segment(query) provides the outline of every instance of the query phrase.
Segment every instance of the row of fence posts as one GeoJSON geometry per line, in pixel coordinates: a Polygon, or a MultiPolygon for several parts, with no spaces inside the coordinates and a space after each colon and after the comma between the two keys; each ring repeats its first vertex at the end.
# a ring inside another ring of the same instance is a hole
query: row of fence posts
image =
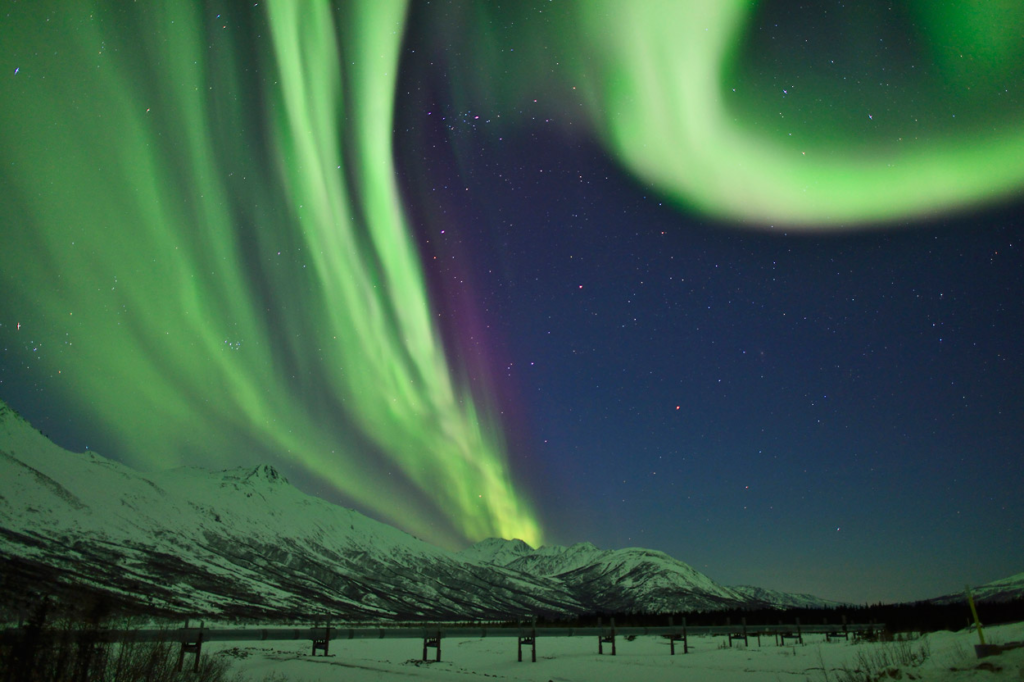
{"type": "MultiPolygon", "coordinates": [[[[800,619],[795,618],[795,631],[774,631],[776,646],[784,646],[787,638],[797,640],[800,645],[804,644],[800,619]]],[[[683,654],[689,654],[686,618],[681,618],[681,633],[664,635],[670,642],[670,655],[675,655],[675,646],[680,640],[683,644],[683,654]]],[[[532,648],[532,662],[536,662],[536,619],[534,619],[530,635],[520,635],[518,639],[518,661],[522,662],[522,647],[526,645],[532,648]]],[[[598,634],[599,655],[604,655],[604,644],[611,644],[611,656],[617,655],[615,619],[611,617],[610,622],[611,631],[609,635],[598,634]]],[[[745,646],[749,646],[746,618],[741,618],[741,633],[726,632],[730,649],[734,640],[742,640],[745,646]]],[[[847,620],[844,614],[842,620],[843,629],[824,633],[828,642],[840,638],[848,641],[847,620]]],[[[437,642],[428,646],[438,646],[437,660],[440,661],[440,637],[432,639],[437,642]]],[[[754,635],[760,648],[761,630],[756,630],[754,635]]],[[[425,639],[423,661],[427,661],[427,641],[425,639]]],[[[669,616],[669,627],[675,626],[674,617],[669,616]]],[[[731,626],[731,619],[726,618],[726,627],[731,626]]],[[[598,618],[598,627],[602,626],[602,619],[598,618]]],[[[781,620],[778,625],[783,625],[781,620]]]]}
{"type": "MultiPolygon", "coordinates": [[[[193,672],[199,672],[204,623],[201,622],[195,641],[181,642],[177,670],[182,671],[186,654],[194,654],[193,672]]],[[[531,662],[537,662],[536,649],[537,629],[534,617],[529,634],[520,633],[518,637],[518,661],[523,662],[523,646],[531,648],[531,662]]],[[[777,646],[784,646],[788,638],[803,644],[803,632],[799,618],[795,618],[795,628],[789,630],[772,628],[777,646]]],[[[428,661],[428,649],[435,648],[435,661],[441,661],[441,632],[439,628],[432,635],[429,631],[424,634],[422,657],[423,661],[428,661]]],[[[322,651],[324,656],[328,656],[332,629],[331,622],[329,618],[323,630],[323,637],[314,634],[312,642],[312,656],[316,656],[318,651],[322,651]]],[[[681,632],[661,635],[670,642],[670,655],[675,656],[676,642],[683,642],[683,654],[689,654],[686,618],[681,618],[681,632]]],[[[605,644],[611,645],[610,655],[615,656],[617,652],[615,619],[611,617],[609,634],[598,634],[598,655],[604,655],[605,644]]],[[[741,640],[749,646],[746,618],[742,618],[740,632],[725,632],[729,648],[735,640],[741,640]]],[[[848,639],[847,620],[845,614],[842,618],[842,628],[824,633],[828,642],[839,638],[848,639]]],[[[755,629],[754,634],[760,647],[761,629],[755,629]]],[[[674,617],[670,616],[668,626],[675,627],[674,617]]],[[[726,619],[726,627],[731,627],[731,619],[726,619]]],[[[190,620],[185,621],[185,630],[190,627],[190,620]]],[[[598,628],[602,627],[603,621],[599,617],[598,628]]],[[[785,625],[779,620],[779,626],[785,625]]]]}
{"type": "MultiPolygon", "coordinates": [[[[795,629],[788,631],[778,630],[774,631],[776,646],[784,646],[787,639],[795,640],[802,645],[803,641],[803,634],[800,619],[795,617],[795,629]]],[[[834,638],[848,640],[849,634],[847,627],[847,617],[842,615],[842,628],[826,632],[826,641],[831,642],[834,638]]],[[[740,633],[727,633],[730,648],[734,640],[743,640],[745,646],[749,645],[746,619],[742,617],[741,624],[742,629],[740,633]]],[[[761,630],[754,631],[758,646],[760,646],[761,630]]],[[[731,619],[726,618],[726,627],[731,626],[731,619]]],[[[783,625],[781,620],[778,625],[783,625]]],[[[685,618],[684,620],[684,632],[685,630],[685,618]]]]}
{"type": "MultiPolygon", "coordinates": [[[[682,630],[680,634],[674,634],[662,635],[670,642],[670,655],[675,655],[675,647],[677,642],[681,641],[683,644],[683,653],[688,655],[688,643],[686,619],[682,618],[681,626],[682,630]]],[[[603,655],[603,645],[611,643],[611,655],[615,656],[617,652],[616,645],[616,640],[615,619],[611,618],[611,635],[599,635],[599,655],[603,655]]],[[[669,616],[669,627],[675,626],[674,617],[669,616]]],[[[599,618],[598,625],[600,627],[603,621],[599,618]]]]}

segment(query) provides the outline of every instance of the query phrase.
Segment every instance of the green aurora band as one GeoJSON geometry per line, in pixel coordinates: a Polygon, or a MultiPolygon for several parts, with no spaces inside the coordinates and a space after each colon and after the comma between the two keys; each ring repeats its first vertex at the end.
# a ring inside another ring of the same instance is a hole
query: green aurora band
{"type": "MultiPolygon", "coordinates": [[[[254,456],[281,456],[360,505],[428,539],[450,546],[493,535],[541,542],[540,524],[512,479],[499,422],[485,390],[474,393],[442,346],[416,248],[397,193],[391,139],[399,65],[408,7],[398,0],[260,3],[239,23],[240,6],[170,1],[128,6],[112,1],[13,4],[0,29],[4,74],[0,100],[2,341],[46,374],[45,386],[77,414],[88,415],[130,463],[141,466],[250,464],[254,456]]],[[[512,109],[537,93],[556,115],[581,106],[591,127],[626,168],[685,208],[759,225],[818,227],[878,223],[1008,197],[1024,183],[1024,131],[1000,84],[1020,74],[1023,13],[1018,2],[991,2],[985,12],[927,0],[906,3],[931,38],[933,70],[920,82],[896,73],[901,95],[835,88],[826,72],[781,73],[778,84],[744,51],[758,6],[748,1],[584,0],[545,4],[550,21],[540,26],[526,4],[464,3],[456,7],[472,21],[446,30],[471,45],[477,57],[452,66],[464,100],[489,96],[512,109]],[[819,121],[802,120],[794,102],[835,104],[819,121]]],[[[436,10],[424,10],[439,26],[448,19],[436,10]]]]}
{"type": "MultiPolygon", "coordinates": [[[[1024,128],[1016,115],[1009,126],[993,128],[991,111],[983,112],[978,129],[932,138],[923,143],[916,134],[912,113],[943,108],[938,101],[881,107],[880,83],[872,83],[873,94],[840,103],[859,113],[860,125],[839,130],[855,142],[849,150],[837,139],[807,146],[799,129],[772,139],[759,127],[745,126],[729,108],[727,83],[735,54],[751,17],[752,3],[746,0],[704,2],[581,0],[585,54],[591,55],[590,66],[583,73],[605,142],[632,173],[684,204],[721,217],[749,222],[811,227],[827,225],[889,221],[900,217],[933,213],[1016,193],[1024,182],[1024,128]],[[873,143],[875,118],[903,117],[902,127],[873,143]]],[[[1020,2],[962,3],[922,0],[911,4],[938,35],[940,69],[946,57],[945,86],[970,94],[970,85],[992,91],[1001,79],[1019,79],[1023,62],[1021,32],[1024,9],[1020,2]],[[993,56],[964,71],[957,71],[960,62],[944,51],[951,45],[958,51],[993,56]],[[965,26],[964,36],[948,32],[949,27],[965,26]],[[988,40],[1009,35],[1017,40],[988,40]],[[975,9],[987,3],[987,12],[975,9]]],[[[776,103],[784,107],[782,90],[804,90],[804,83],[794,79],[775,83],[776,103]]]]}
{"type": "Polygon", "coordinates": [[[270,3],[265,17],[271,40],[258,44],[261,74],[212,15],[191,2],[169,2],[127,11],[119,3],[58,5],[55,13],[21,7],[4,26],[3,46],[23,64],[5,88],[0,149],[4,163],[4,216],[3,281],[6,292],[4,323],[40,340],[37,363],[45,364],[56,390],[96,420],[130,462],[145,466],[252,464],[253,452],[282,453],[359,504],[418,534],[449,546],[494,535],[540,542],[539,524],[511,480],[500,430],[466,387],[455,385],[431,312],[417,251],[401,211],[391,159],[393,93],[406,8],[403,2],[348,2],[335,14],[326,3],[270,3]],[[358,444],[382,454],[383,464],[352,452],[358,444]],[[342,416],[359,437],[339,435],[342,416]],[[245,83],[260,83],[262,98],[245,91],[245,83]]]}
{"type": "Polygon", "coordinates": [[[846,6],[793,8],[792,3],[743,0],[569,0],[557,3],[456,3],[476,31],[449,31],[451,9],[437,10],[433,32],[454,45],[457,110],[477,109],[486,100],[498,111],[530,109],[531,116],[562,123],[566,132],[578,134],[581,111],[592,132],[639,182],[655,189],[681,208],[757,227],[788,229],[833,229],[885,224],[1014,197],[1024,183],[1024,128],[1020,121],[1024,44],[1024,4],[1011,0],[980,3],[926,0],[850,3],[846,6]],[[814,23],[832,15],[831,33],[814,23]],[[790,32],[780,29],[771,11],[786,20],[790,32]]]}

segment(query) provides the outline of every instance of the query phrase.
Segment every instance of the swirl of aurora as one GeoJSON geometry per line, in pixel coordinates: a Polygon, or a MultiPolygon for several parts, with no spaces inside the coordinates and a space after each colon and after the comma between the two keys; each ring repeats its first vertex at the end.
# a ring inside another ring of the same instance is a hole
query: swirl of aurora
{"type": "Polygon", "coordinates": [[[117,1],[12,4],[0,29],[4,72],[0,111],[3,319],[37,340],[22,360],[46,368],[51,398],[89,416],[120,457],[139,467],[238,465],[280,456],[317,484],[427,539],[451,546],[493,535],[541,542],[541,525],[513,474],[493,396],[475,384],[442,343],[415,240],[396,187],[392,132],[405,33],[413,29],[451,42],[446,72],[457,107],[486,96],[496,110],[514,111],[536,100],[557,125],[571,107],[623,168],[682,208],[751,224],[827,229],[898,220],[1010,197],[1024,184],[1024,130],[1006,81],[1021,74],[1024,8],[1009,0],[972,6],[916,0],[897,6],[922,32],[891,74],[854,73],[849,65],[790,63],[758,39],[757,13],[772,3],[582,0],[577,2],[431,5],[390,0],[255,3],[245,7],[167,0],[130,6],[117,1]]]}
{"type": "Polygon", "coordinates": [[[1019,84],[1024,68],[1024,4],[1012,0],[972,3],[921,1],[851,3],[847,6],[796,9],[783,2],[672,0],[573,0],[528,7],[519,3],[463,3],[464,14],[476,18],[477,32],[443,31],[451,12],[437,9],[435,31],[454,43],[459,62],[451,65],[468,109],[480,92],[502,100],[497,109],[521,108],[539,99],[544,119],[571,122],[582,107],[593,133],[629,172],[682,208],[760,227],[822,229],[880,224],[1014,197],[1024,184],[1024,128],[1020,122],[1019,84]],[[785,31],[770,18],[773,10],[788,19],[785,31]]]}

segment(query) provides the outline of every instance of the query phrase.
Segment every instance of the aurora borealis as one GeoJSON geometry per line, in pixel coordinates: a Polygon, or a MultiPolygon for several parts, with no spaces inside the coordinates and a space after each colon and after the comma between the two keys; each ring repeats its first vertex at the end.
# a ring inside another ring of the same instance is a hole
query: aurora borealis
{"type": "Polygon", "coordinates": [[[1019,478],[1022,411],[1020,214],[1017,198],[1024,183],[1024,14],[1015,3],[877,2],[804,8],[778,2],[633,2],[441,3],[353,0],[340,3],[36,3],[8,6],[0,30],[0,216],[0,396],[66,448],[90,447],[140,468],[275,464],[304,489],[353,506],[433,542],[454,548],[488,536],[663,549],[720,579],[845,598],[926,597],[911,586],[997,579],[1021,569],[1021,503],[1004,485],[1019,478]],[[968,575],[952,575],[950,549],[970,535],[977,549],[968,575]],[[882,567],[917,577],[876,590],[882,567]]]}
{"type": "MultiPolygon", "coordinates": [[[[814,228],[852,222],[863,223],[934,212],[1016,192],[1024,180],[1024,131],[1016,121],[931,135],[926,143],[919,138],[922,117],[930,117],[942,98],[930,93],[930,77],[893,73],[886,77],[914,99],[913,108],[896,110],[874,93],[862,99],[832,97],[829,106],[852,115],[856,122],[841,122],[824,113],[814,126],[832,131],[824,144],[813,139],[814,133],[785,121],[788,100],[804,97],[804,87],[820,98],[814,74],[774,82],[782,130],[788,128],[780,139],[735,119],[727,98],[752,88],[728,65],[752,16],[750,3],[632,3],[628,13],[613,11],[621,2],[586,4],[585,53],[595,55],[594,76],[585,80],[594,90],[604,139],[626,166],[640,178],[680,202],[725,218],[814,228]],[[891,129],[871,145],[863,142],[874,134],[875,119],[891,129]]],[[[928,21],[932,14],[950,13],[931,22],[939,26],[962,25],[964,17],[981,15],[976,40],[996,52],[990,62],[976,64],[965,86],[985,86],[994,91],[1017,74],[1003,72],[1007,64],[1023,62],[1020,40],[1021,10],[1010,3],[995,3],[985,14],[966,7],[950,12],[948,3],[910,2],[906,11],[928,21]],[[1017,31],[1015,37],[992,46],[987,37],[1017,31]]],[[[942,79],[951,91],[959,85],[939,61],[931,78],[942,79]]]]}
{"type": "MultiPolygon", "coordinates": [[[[39,341],[39,361],[59,376],[58,393],[97,422],[119,455],[136,465],[229,464],[279,452],[358,503],[422,535],[449,543],[455,538],[501,535],[540,539],[529,504],[513,490],[498,426],[449,368],[435,328],[417,254],[400,208],[391,161],[390,119],[405,7],[400,3],[353,3],[335,15],[326,7],[270,4],[258,66],[241,64],[247,58],[190,3],[170,3],[135,15],[113,6],[58,8],[53,31],[38,28],[48,14],[29,7],[8,26],[12,37],[68,46],[45,62],[19,69],[5,113],[4,159],[10,160],[8,181],[21,191],[5,195],[5,287],[18,292],[6,313],[39,341]],[[242,93],[248,68],[280,85],[242,93]],[[357,448],[374,452],[372,461],[352,453],[357,448]],[[247,149],[255,136],[266,148],[247,149]],[[139,41],[131,29],[153,37],[139,41]]],[[[32,44],[14,53],[35,56],[32,44]]]]}

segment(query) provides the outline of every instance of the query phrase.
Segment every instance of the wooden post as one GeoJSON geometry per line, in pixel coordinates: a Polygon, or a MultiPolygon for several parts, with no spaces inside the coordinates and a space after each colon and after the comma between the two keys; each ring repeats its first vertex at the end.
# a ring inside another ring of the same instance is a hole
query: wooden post
{"type": "Polygon", "coordinates": [[[535,621],[531,630],[531,634],[523,636],[521,632],[518,638],[518,661],[522,663],[522,648],[524,644],[531,647],[532,651],[531,658],[532,662],[536,662],[536,630],[535,621]]]}
{"type": "Polygon", "coordinates": [[[322,650],[325,657],[329,655],[329,643],[331,636],[331,629],[329,624],[325,629],[325,636],[321,639],[317,638],[316,634],[313,635],[312,654],[311,655],[315,657],[318,649],[322,650]]]}
{"type": "Polygon", "coordinates": [[[442,636],[439,628],[432,637],[428,631],[424,631],[423,657],[423,661],[428,661],[427,654],[428,647],[432,647],[436,648],[436,661],[441,662],[441,642],[442,636]]]}
{"type": "Polygon", "coordinates": [[[611,633],[609,637],[599,633],[599,655],[603,655],[603,643],[610,643],[612,646],[611,656],[616,656],[616,645],[615,622],[614,618],[611,618],[611,633]]]}
{"type": "MultiPolygon", "coordinates": [[[[670,655],[674,656],[675,650],[675,644],[676,638],[675,634],[670,632],[669,634],[670,646],[670,655]]],[[[668,616],[669,624],[670,629],[674,624],[674,617],[671,615],[668,616]]]]}
{"type": "Polygon", "coordinates": [[[801,626],[800,619],[796,617],[796,623],[798,639],[799,643],[803,645],[802,631],[801,626]]]}
{"type": "MultiPolygon", "coordinates": [[[[846,615],[842,615],[842,623],[841,627],[835,628],[835,627],[826,632],[826,641],[830,643],[832,639],[837,639],[842,636],[844,640],[848,640],[848,634],[847,619],[846,615]]],[[[826,625],[828,625],[827,620],[826,621],[826,625]]]]}
{"type": "Polygon", "coordinates": [[[534,615],[532,623],[532,636],[531,634],[532,644],[531,648],[532,654],[532,662],[536,662],[536,639],[537,635],[536,626],[537,619],[534,615]]]}
{"type": "Polygon", "coordinates": [[[745,646],[748,646],[748,640],[745,617],[743,617],[741,621],[742,624],[740,633],[735,633],[731,631],[731,620],[727,618],[727,628],[730,628],[726,633],[729,643],[729,647],[732,647],[732,641],[735,640],[743,639],[745,646]]]}
{"type": "MultiPolygon", "coordinates": [[[[200,661],[203,638],[203,632],[204,622],[200,622],[200,631],[195,642],[187,642],[183,640],[181,643],[177,668],[179,672],[183,670],[184,660],[186,653],[194,653],[194,659],[193,672],[198,674],[200,667],[200,661]]],[[[187,619],[184,627],[187,631],[189,622],[187,619]]]]}
{"type": "MultiPolygon", "coordinates": [[[[176,669],[179,673],[183,670],[183,666],[185,653],[185,648],[186,644],[183,639],[181,642],[181,648],[180,648],[178,661],[176,669]]],[[[189,624],[189,619],[186,619],[182,629],[187,631],[189,624]]]]}
{"type": "MultiPolygon", "coordinates": [[[[686,648],[686,621],[684,617],[682,620],[682,628],[680,632],[671,632],[667,635],[670,641],[670,655],[675,655],[675,645],[677,641],[682,641],[684,645],[684,654],[687,653],[686,648]]],[[[669,626],[674,628],[674,617],[669,615],[669,626]]]]}
{"type": "Polygon", "coordinates": [[[329,614],[326,619],[324,636],[322,639],[317,637],[314,623],[314,631],[313,636],[312,651],[311,655],[315,657],[316,653],[318,649],[323,651],[325,657],[329,655],[329,642],[331,638],[331,620],[329,614]]]}

